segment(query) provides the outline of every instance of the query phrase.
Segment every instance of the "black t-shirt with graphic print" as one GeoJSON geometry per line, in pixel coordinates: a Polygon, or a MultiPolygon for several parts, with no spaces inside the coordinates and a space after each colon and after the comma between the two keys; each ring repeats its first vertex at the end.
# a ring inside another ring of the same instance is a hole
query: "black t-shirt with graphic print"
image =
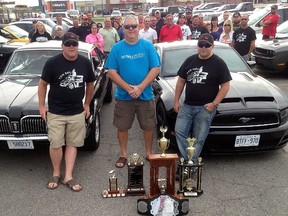
{"type": "Polygon", "coordinates": [[[74,115],[83,112],[83,100],[85,93],[85,82],[94,82],[96,78],[93,71],[91,62],[84,56],[78,55],[77,59],[73,61],[70,61],[65,58],[62,53],[49,59],[48,59],[43,69],[41,79],[45,81],[50,84],[50,87],[48,95],[48,106],[49,112],[60,115],[74,115]]]}
{"type": "Polygon", "coordinates": [[[41,35],[38,31],[34,33],[31,39],[31,42],[45,42],[49,40],[53,40],[52,39],[51,35],[47,32],[45,32],[42,34],[41,35]]]}
{"type": "Polygon", "coordinates": [[[219,90],[219,85],[232,80],[231,75],[225,62],[221,58],[214,54],[208,59],[204,60],[200,59],[197,53],[187,58],[178,71],[178,75],[182,78],[186,80],[185,100],[184,103],[188,105],[192,105],[199,106],[212,102],[215,98],[219,90]]]}
{"type": "Polygon", "coordinates": [[[233,36],[233,40],[235,40],[235,44],[234,47],[237,52],[242,56],[247,55],[249,52],[251,41],[256,40],[256,34],[254,30],[250,27],[243,29],[242,28],[238,28],[238,29],[234,31],[233,36]]]}
{"type": "Polygon", "coordinates": [[[188,26],[190,27],[191,33],[191,39],[198,39],[200,36],[201,35],[205,33],[209,33],[208,29],[206,27],[199,25],[196,27],[191,26],[193,25],[188,26]]]}

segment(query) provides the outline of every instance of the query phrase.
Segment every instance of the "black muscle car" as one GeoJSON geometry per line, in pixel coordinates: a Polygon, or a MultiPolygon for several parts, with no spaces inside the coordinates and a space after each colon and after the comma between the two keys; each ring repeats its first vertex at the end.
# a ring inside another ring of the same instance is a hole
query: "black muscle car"
{"type": "MultiPolygon", "coordinates": [[[[49,58],[62,52],[61,41],[50,41],[41,43],[36,42],[25,45],[16,50],[11,57],[4,72],[0,77],[0,143],[8,144],[9,149],[33,149],[35,144],[48,143],[48,140],[45,121],[40,116],[38,108],[38,98],[37,94],[38,88],[38,84],[44,64],[49,58]]],[[[99,49],[90,44],[79,42],[79,54],[88,58],[93,66],[94,72],[97,78],[94,84],[93,98],[90,105],[91,116],[86,123],[86,136],[84,148],[90,150],[97,150],[100,140],[100,117],[99,113],[104,101],[109,102],[112,100],[112,96],[111,87],[107,72],[103,67],[104,63],[104,58],[99,49]],[[93,49],[95,51],[92,56],[93,49]]]]}

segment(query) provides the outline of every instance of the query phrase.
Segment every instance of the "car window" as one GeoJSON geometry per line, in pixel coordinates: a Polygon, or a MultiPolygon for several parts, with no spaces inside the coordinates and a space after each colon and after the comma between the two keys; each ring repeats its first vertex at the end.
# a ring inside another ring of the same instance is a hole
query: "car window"
{"type": "Polygon", "coordinates": [[[288,33],[288,21],[287,21],[283,23],[277,27],[277,33],[288,33]]]}
{"type": "MultiPolygon", "coordinates": [[[[18,51],[13,55],[11,60],[8,66],[6,71],[5,69],[5,75],[32,75],[30,74],[37,75],[41,75],[42,73],[43,68],[47,60],[52,57],[62,52],[62,50],[48,50],[42,51],[44,50],[24,50],[22,51],[18,51]]],[[[80,54],[84,56],[88,58],[87,53],[79,51],[79,55],[80,54]]]]}
{"type": "Polygon", "coordinates": [[[265,8],[261,10],[256,11],[258,12],[256,13],[254,13],[249,16],[248,26],[249,24],[249,26],[253,25],[257,22],[260,22],[261,19],[268,14],[270,10],[269,10],[265,8]]]}
{"type": "Polygon", "coordinates": [[[29,32],[25,31],[17,26],[13,25],[8,25],[4,28],[6,29],[15,35],[20,38],[23,38],[28,37],[28,33],[29,32]]]}
{"type": "MultiPolygon", "coordinates": [[[[182,47],[183,48],[169,50],[165,50],[162,57],[163,57],[162,62],[162,66],[161,70],[162,76],[176,76],[179,69],[183,62],[190,56],[197,53],[197,49],[191,49],[191,47],[184,48],[182,47]]],[[[236,52],[236,51],[229,47],[225,48],[224,47],[225,51],[223,51],[223,47],[219,47],[215,46],[213,52],[224,60],[226,63],[230,72],[250,72],[249,68],[241,58],[236,52]]]]}

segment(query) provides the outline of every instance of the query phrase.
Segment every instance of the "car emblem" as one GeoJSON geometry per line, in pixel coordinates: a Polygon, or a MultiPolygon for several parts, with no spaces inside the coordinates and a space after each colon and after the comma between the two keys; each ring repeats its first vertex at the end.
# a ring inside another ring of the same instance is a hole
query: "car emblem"
{"type": "Polygon", "coordinates": [[[11,125],[13,132],[19,132],[19,122],[15,121],[13,121],[12,120],[11,125]]]}
{"type": "Polygon", "coordinates": [[[247,118],[249,117],[242,117],[238,120],[241,122],[244,124],[245,124],[250,121],[255,119],[255,117],[247,118]]]}

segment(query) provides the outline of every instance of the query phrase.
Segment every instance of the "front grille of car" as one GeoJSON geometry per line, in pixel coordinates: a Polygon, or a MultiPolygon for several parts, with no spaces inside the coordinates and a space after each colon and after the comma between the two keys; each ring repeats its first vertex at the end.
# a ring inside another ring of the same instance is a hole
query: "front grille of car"
{"type": "Polygon", "coordinates": [[[211,126],[211,130],[215,131],[220,130],[224,130],[231,131],[236,129],[237,130],[258,130],[272,128],[278,127],[280,125],[280,121],[278,115],[276,114],[264,114],[260,113],[258,114],[244,114],[228,115],[230,116],[224,115],[216,115],[213,121],[211,126]]]}
{"type": "Polygon", "coordinates": [[[264,49],[262,48],[258,48],[256,47],[254,51],[254,53],[257,57],[258,54],[258,56],[267,57],[274,57],[275,55],[275,51],[271,50],[264,49]]]}
{"type": "Polygon", "coordinates": [[[19,133],[17,134],[22,133],[47,133],[45,121],[39,116],[26,116],[21,118],[20,121],[10,121],[8,117],[4,116],[0,116],[0,133],[19,133]]]}

